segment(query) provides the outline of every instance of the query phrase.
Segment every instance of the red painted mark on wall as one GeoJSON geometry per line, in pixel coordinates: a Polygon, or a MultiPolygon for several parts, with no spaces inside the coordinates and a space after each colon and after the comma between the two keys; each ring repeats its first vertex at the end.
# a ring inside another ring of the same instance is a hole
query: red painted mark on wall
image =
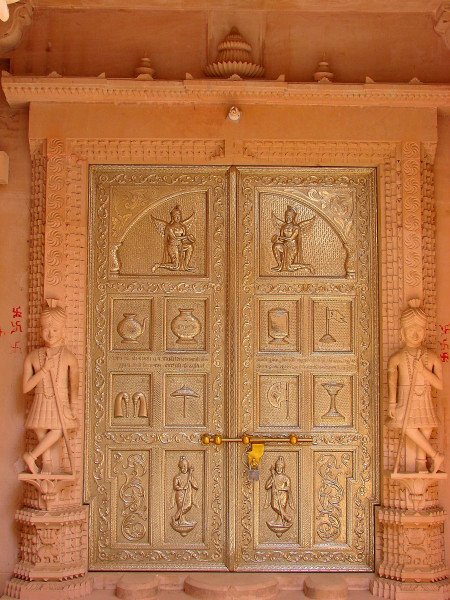
{"type": "Polygon", "coordinates": [[[10,341],[9,345],[11,354],[21,354],[23,350],[22,347],[22,340],[16,338],[23,333],[23,313],[20,305],[11,307],[11,312],[12,318],[10,321],[10,328],[5,328],[0,324],[0,339],[3,337],[9,337],[14,336],[15,339],[10,341]]]}

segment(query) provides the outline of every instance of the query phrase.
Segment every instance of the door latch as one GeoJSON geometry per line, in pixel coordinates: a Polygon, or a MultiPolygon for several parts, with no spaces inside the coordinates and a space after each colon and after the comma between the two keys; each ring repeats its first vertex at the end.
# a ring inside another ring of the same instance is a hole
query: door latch
{"type": "Polygon", "coordinates": [[[304,436],[298,436],[292,433],[287,437],[269,437],[265,438],[253,436],[244,433],[241,438],[226,438],[219,434],[203,434],[201,437],[201,444],[206,445],[214,444],[217,447],[225,443],[243,443],[247,448],[247,460],[248,476],[250,481],[259,481],[259,468],[261,460],[265,450],[265,444],[286,443],[293,445],[304,443],[312,443],[312,437],[304,436]]]}

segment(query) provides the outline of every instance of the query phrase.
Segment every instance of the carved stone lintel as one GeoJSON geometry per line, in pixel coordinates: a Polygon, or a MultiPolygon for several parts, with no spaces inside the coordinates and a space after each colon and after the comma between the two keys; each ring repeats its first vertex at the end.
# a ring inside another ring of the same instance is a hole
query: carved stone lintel
{"type": "Polygon", "coordinates": [[[15,9],[11,19],[7,26],[5,25],[0,26],[0,55],[6,54],[17,48],[22,40],[23,35],[26,28],[29,27],[32,21],[33,7],[29,4],[19,6],[15,9]]]}
{"type": "Polygon", "coordinates": [[[436,19],[434,28],[437,34],[442,37],[448,49],[450,49],[450,2],[447,1],[442,3],[436,14],[436,19]]]}
{"type": "Polygon", "coordinates": [[[25,473],[21,473],[18,477],[20,481],[28,483],[38,490],[38,504],[40,509],[45,510],[51,510],[56,507],[59,493],[66,487],[74,483],[77,479],[76,475],[70,474],[53,474],[49,475],[25,473]]]}
{"type": "Polygon", "coordinates": [[[87,570],[87,524],[88,508],[83,506],[66,508],[52,511],[46,511],[27,508],[19,509],[16,513],[15,519],[19,525],[21,533],[19,556],[19,561],[14,568],[14,577],[29,581],[62,581],[86,576],[87,570]]]}

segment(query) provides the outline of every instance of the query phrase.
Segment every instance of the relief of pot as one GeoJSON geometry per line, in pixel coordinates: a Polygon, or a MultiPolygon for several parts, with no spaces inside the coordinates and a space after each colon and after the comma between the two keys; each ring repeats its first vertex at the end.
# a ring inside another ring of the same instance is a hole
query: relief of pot
{"type": "Polygon", "coordinates": [[[201,324],[197,317],[192,314],[194,309],[179,308],[179,313],[172,321],[170,326],[173,333],[177,338],[176,343],[183,344],[193,344],[197,343],[196,337],[201,331],[201,324]]]}
{"type": "Polygon", "coordinates": [[[135,313],[123,313],[123,319],[118,323],[117,327],[117,331],[122,339],[122,343],[138,343],[138,338],[144,333],[148,319],[146,316],[140,324],[135,313]]]}

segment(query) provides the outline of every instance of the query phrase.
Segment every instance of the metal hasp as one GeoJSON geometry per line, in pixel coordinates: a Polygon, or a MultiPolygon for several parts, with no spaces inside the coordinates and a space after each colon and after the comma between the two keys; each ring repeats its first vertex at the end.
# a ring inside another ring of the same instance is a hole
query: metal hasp
{"type": "Polygon", "coordinates": [[[267,438],[252,436],[244,433],[241,438],[225,438],[218,434],[203,434],[201,437],[201,443],[204,445],[214,444],[215,446],[219,446],[223,443],[243,443],[247,448],[247,457],[248,475],[250,481],[259,481],[259,465],[265,449],[265,444],[284,443],[288,443],[292,445],[296,445],[302,443],[312,443],[312,437],[299,437],[295,434],[291,434],[287,437],[267,437],[267,438]]]}

